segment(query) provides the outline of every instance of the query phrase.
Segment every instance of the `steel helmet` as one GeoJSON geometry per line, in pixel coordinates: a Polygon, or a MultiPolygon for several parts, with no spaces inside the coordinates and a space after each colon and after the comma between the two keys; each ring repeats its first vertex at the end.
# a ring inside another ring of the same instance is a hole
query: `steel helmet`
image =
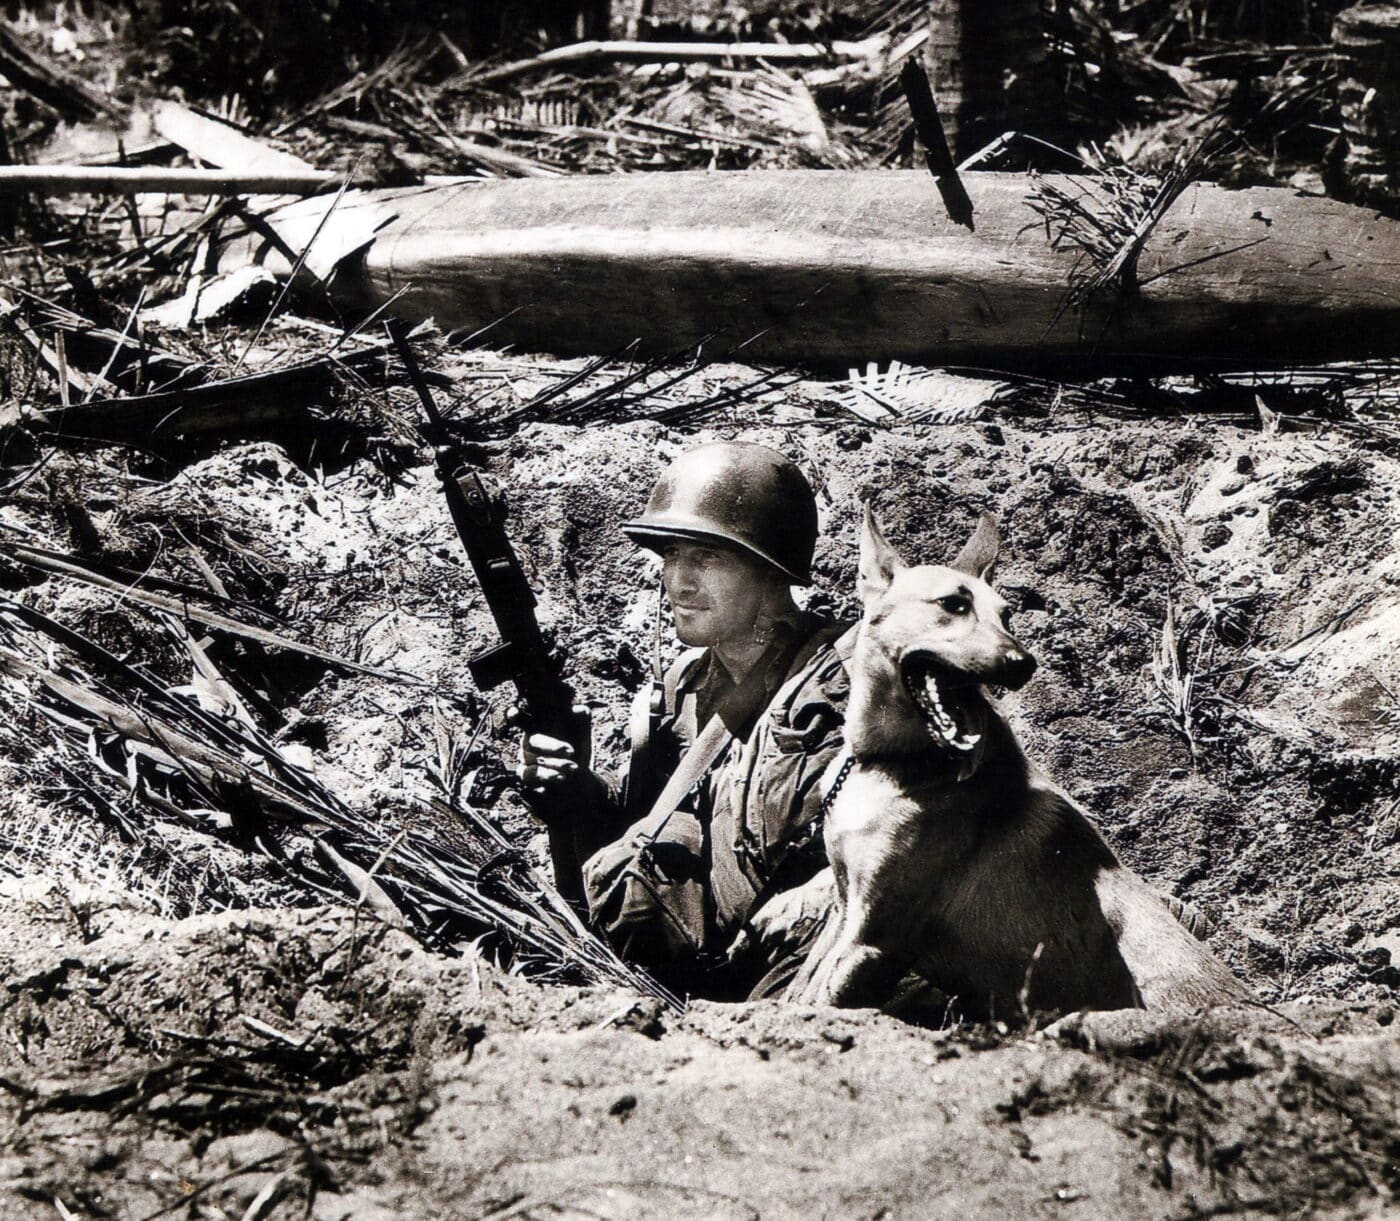
{"type": "Polygon", "coordinates": [[[774,449],[755,443],[713,442],[682,453],[656,482],[643,516],[623,524],[622,530],[639,545],[660,552],[669,540],[716,540],[736,546],[775,566],[795,584],[811,584],[810,570],[818,529],[815,497],[810,485],[795,463],[774,449]]]}

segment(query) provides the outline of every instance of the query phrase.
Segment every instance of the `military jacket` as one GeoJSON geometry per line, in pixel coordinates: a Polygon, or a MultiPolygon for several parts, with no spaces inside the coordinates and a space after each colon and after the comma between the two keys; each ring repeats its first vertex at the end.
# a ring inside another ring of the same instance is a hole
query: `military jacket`
{"type": "MultiPolygon", "coordinates": [[[[673,985],[685,987],[708,976],[727,976],[725,990],[746,993],[755,981],[728,963],[727,952],[756,909],[817,873],[826,864],[820,817],[819,778],[840,748],[848,686],[844,664],[853,632],[810,616],[802,621],[798,645],[767,658],[760,704],[748,723],[739,725],[714,763],[675,810],[642,815],[614,842],[597,851],[584,865],[585,884],[593,922],[623,954],[649,967],[673,985]]],[[[664,708],[647,742],[635,742],[625,784],[629,809],[648,810],[713,710],[724,702],[722,668],[706,649],[683,654],[666,676],[664,708]]]]}

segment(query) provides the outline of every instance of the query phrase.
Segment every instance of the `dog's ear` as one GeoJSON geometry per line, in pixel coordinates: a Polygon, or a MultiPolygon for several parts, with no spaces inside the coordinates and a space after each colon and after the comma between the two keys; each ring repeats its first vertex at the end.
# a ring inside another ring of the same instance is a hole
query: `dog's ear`
{"type": "Polygon", "coordinates": [[[864,512],[859,554],[859,581],[862,600],[867,602],[887,589],[895,574],[906,566],[903,561],[885,537],[881,528],[868,502],[864,506],[864,512]]]}
{"type": "Polygon", "coordinates": [[[999,550],[999,533],[995,519],[989,514],[983,513],[972,535],[952,564],[953,568],[990,583],[999,550]]]}

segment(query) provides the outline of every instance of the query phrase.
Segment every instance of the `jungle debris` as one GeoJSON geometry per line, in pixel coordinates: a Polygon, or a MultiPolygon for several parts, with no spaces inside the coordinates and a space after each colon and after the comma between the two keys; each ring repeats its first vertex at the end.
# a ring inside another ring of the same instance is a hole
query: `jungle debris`
{"type": "MultiPolygon", "coordinates": [[[[1218,127],[1178,151],[1170,166],[1160,175],[1144,175],[1125,165],[1106,164],[1088,176],[1070,176],[1068,188],[1059,180],[1035,174],[1030,206],[1044,218],[1047,233],[1056,249],[1079,249],[1086,258],[1072,270],[1066,304],[1080,307],[1096,295],[1109,289],[1118,301],[1139,291],[1138,265],[1143,249],[1157,226],[1191,183],[1200,179],[1224,141],[1218,127]]],[[[1236,247],[1227,253],[1236,254],[1247,247],[1236,247]]],[[[1228,256],[1223,252],[1207,258],[1228,256]]]]}
{"type": "Polygon", "coordinates": [[[675,1003],[663,989],[626,964],[584,927],[550,884],[534,872],[481,813],[450,801],[435,802],[439,818],[463,819],[497,851],[487,861],[473,859],[408,825],[394,826],[356,814],[310,773],[289,760],[256,723],[179,616],[165,615],[162,623],[192,657],[196,680],[189,690],[164,686],[83,635],[12,599],[0,599],[0,669],[50,725],[56,741],[68,748],[73,766],[88,757],[155,811],[205,831],[243,840],[314,891],[332,900],[367,906],[390,923],[406,923],[434,948],[457,953],[484,934],[496,933],[512,951],[540,964],[546,972],[573,971],[585,979],[610,980],[675,1003]],[[53,657],[53,644],[64,650],[63,660],[53,657]]]}
{"type": "Polygon", "coordinates": [[[296,174],[314,172],[315,167],[301,158],[251,137],[232,124],[214,116],[200,113],[172,102],[162,102],[153,108],[151,119],[154,129],[165,139],[208,165],[252,173],[257,172],[296,174]]]}
{"type": "Polygon", "coordinates": [[[5,24],[0,24],[0,71],[13,87],[26,91],[68,119],[89,120],[100,118],[115,120],[123,117],[123,108],[81,78],[59,68],[24,45],[5,24]]]}
{"type": "Polygon", "coordinates": [[[822,45],[738,42],[723,43],[596,40],[553,48],[530,59],[466,73],[452,81],[453,86],[493,84],[561,66],[593,62],[608,64],[763,60],[768,63],[794,64],[870,60],[886,50],[886,40],[875,37],[860,43],[837,41],[822,45]]]}
{"type": "Polygon", "coordinates": [[[1334,45],[1341,65],[1338,86],[1342,129],[1338,139],[1342,156],[1342,186],[1357,200],[1393,211],[1400,205],[1400,157],[1393,135],[1400,123],[1400,15],[1390,6],[1358,4],[1338,15],[1334,27],[1334,45]]]}

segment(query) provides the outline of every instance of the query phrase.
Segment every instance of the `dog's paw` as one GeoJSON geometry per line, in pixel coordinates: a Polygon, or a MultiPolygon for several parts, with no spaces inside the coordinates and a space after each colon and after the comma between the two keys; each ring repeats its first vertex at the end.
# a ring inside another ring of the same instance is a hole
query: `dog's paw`
{"type": "Polygon", "coordinates": [[[1120,1009],[1100,1011],[1080,1011],[1061,1018],[1042,1030],[1041,1037],[1052,1038],[1089,1051],[1142,1058],[1156,1054],[1172,1041],[1172,1032],[1180,1026],[1181,1016],[1138,1009],[1120,1009]]]}

